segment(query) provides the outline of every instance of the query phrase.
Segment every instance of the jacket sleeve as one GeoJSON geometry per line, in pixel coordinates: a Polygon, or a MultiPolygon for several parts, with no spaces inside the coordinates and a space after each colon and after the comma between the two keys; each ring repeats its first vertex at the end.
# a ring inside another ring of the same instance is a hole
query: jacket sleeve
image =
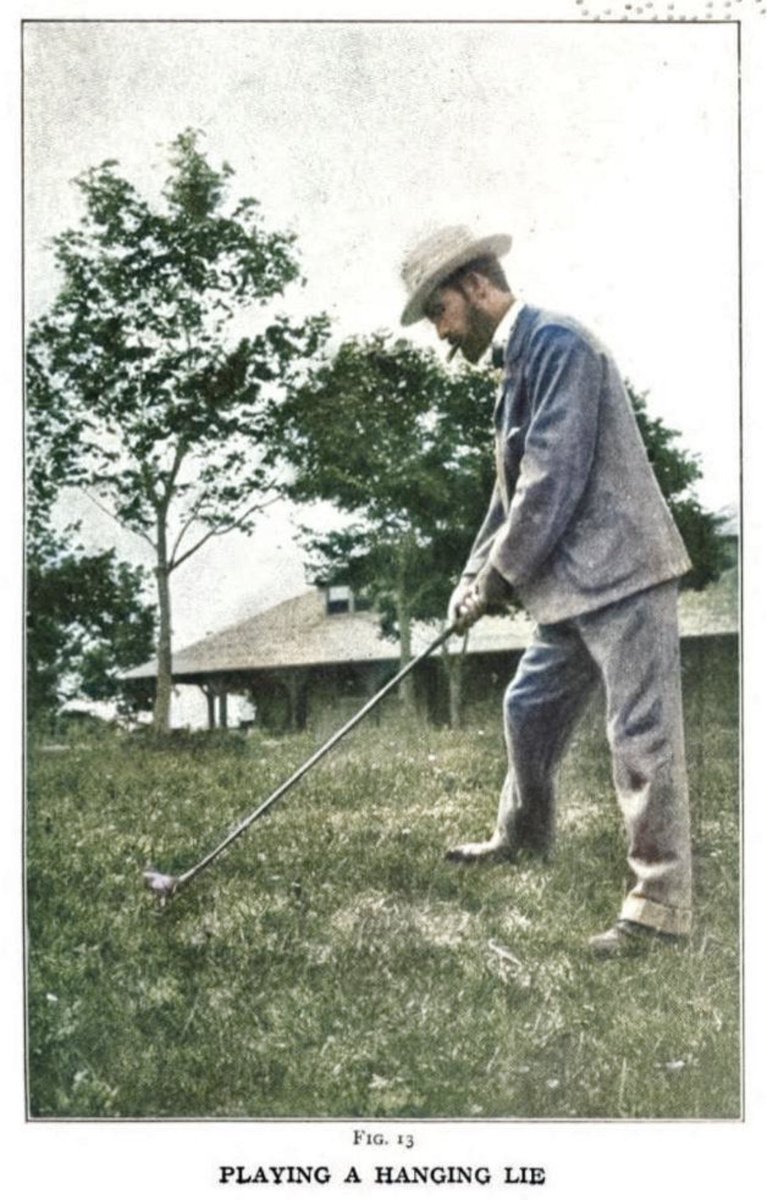
{"type": "Polygon", "coordinates": [[[493,545],[494,537],[504,521],[504,513],[499,484],[496,480],[488,509],[482,524],[476,536],[462,574],[462,579],[471,579],[475,577],[487,561],[493,545]]]}
{"type": "Polygon", "coordinates": [[[586,487],[595,451],[604,365],[600,352],[567,326],[549,325],[539,330],[532,340],[526,374],[531,400],[532,415],[523,450],[517,482],[508,512],[493,541],[488,560],[512,586],[534,575],[554,549],[569,524],[586,487]]]}

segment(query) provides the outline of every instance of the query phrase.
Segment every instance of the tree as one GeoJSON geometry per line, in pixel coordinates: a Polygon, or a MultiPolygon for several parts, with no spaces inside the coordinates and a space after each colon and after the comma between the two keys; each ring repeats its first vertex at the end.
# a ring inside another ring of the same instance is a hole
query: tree
{"type": "Polygon", "coordinates": [[[55,530],[52,512],[56,493],[39,446],[30,450],[27,463],[26,550],[26,619],[27,715],[33,720],[51,715],[67,700],[84,696],[93,700],[116,700],[125,712],[148,706],[134,684],[126,685],[119,673],[142,662],[151,654],[156,622],[156,607],[146,602],[147,572],[119,560],[114,549],[89,555],[77,542],[78,524],[71,524],[61,531],[55,530]]]}
{"type": "Polygon", "coordinates": [[[698,459],[677,445],[679,433],[665,426],[660,419],[650,417],[647,408],[647,392],[639,393],[629,381],[625,381],[641,434],[660,487],[677,524],[692,562],[692,567],[682,581],[682,586],[700,590],[718,578],[728,561],[726,543],[719,533],[721,519],[715,514],[703,508],[695,493],[695,486],[702,477],[702,471],[698,459]]]}
{"type": "Polygon", "coordinates": [[[89,555],[71,551],[46,564],[34,561],[29,566],[27,576],[28,615],[27,628],[28,712],[33,718],[78,695],[95,700],[115,699],[123,693],[118,673],[144,661],[151,652],[155,629],[155,609],[141,601],[145,583],[143,570],[118,560],[114,550],[89,555]]]}
{"type": "MultiPolygon", "coordinates": [[[[431,619],[445,611],[451,578],[465,555],[484,512],[492,482],[492,457],[488,452],[496,383],[491,373],[479,371],[447,372],[432,352],[380,334],[345,341],[334,356],[317,367],[302,387],[292,392],[280,407],[283,453],[298,470],[289,492],[296,501],[331,500],[345,517],[345,525],[328,533],[303,530],[315,578],[347,583],[368,595],[382,616],[384,633],[399,635],[403,665],[412,655],[411,634],[413,620],[431,619]]],[[[404,702],[412,704],[412,677],[405,679],[404,702]]]]}
{"type": "Polygon", "coordinates": [[[155,729],[168,727],[171,686],[171,575],[211,538],[235,529],[250,532],[256,514],[274,499],[276,480],[267,460],[270,403],[278,389],[297,378],[302,360],[314,352],[326,334],[325,318],[311,318],[295,326],[284,316],[266,312],[257,324],[252,306],[263,307],[299,277],[293,234],[265,231],[254,198],[226,203],[231,167],[213,168],[199,149],[200,133],[188,129],[171,144],[171,172],[156,208],[142,198],[109,160],[76,178],[86,209],[79,226],[54,238],[55,260],[64,281],[51,310],[32,325],[28,339],[27,382],[30,444],[39,461],[37,487],[51,495],[64,485],[80,487],[103,509],[153,547],[159,611],[155,729]],[[245,316],[255,333],[239,335],[245,316]]]}
{"type": "Polygon", "coordinates": [[[155,629],[155,608],[143,601],[146,584],[145,571],[118,560],[114,549],[92,555],[47,530],[43,533],[33,525],[34,537],[30,537],[27,570],[27,708],[32,720],[55,710],[65,701],[79,695],[96,700],[114,699],[123,694],[118,672],[143,662],[151,652],[155,629]]]}
{"type": "MultiPolygon", "coordinates": [[[[483,517],[492,486],[492,411],[497,385],[495,374],[487,369],[445,370],[433,353],[381,335],[348,340],[287,399],[281,410],[285,453],[299,470],[290,490],[295,500],[330,500],[346,518],[344,526],[329,533],[303,530],[316,579],[346,583],[367,593],[381,613],[384,632],[399,634],[403,662],[411,656],[411,625],[415,619],[437,619],[445,613],[450,591],[483,517]]],[[[694,564],[685,582],[699,588],[717,577],[724,564],[723,544],[717,533],[717,517],[703,510],[692,490],[701,474],[697,460],[676,445],[678,434],[647,414],[646,398],[629,386],[629,393],[659,484],[677,520],[694,564]]],[[[451,721],[457,722],[460,706],[460,658],[444,657],[451,686],[451,721]]]]}

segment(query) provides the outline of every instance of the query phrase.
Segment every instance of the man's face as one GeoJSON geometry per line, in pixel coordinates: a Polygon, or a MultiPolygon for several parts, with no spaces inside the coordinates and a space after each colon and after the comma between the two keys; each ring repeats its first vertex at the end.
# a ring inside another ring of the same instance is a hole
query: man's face
{"type": "Polygon", "coordinates": [[[489,346],[497,322],[489,316],[469,285],[460,289],[450,286],[438,287],[424,307],[424,313],[433,325],[440,339],[447,340],[454,349],[460,349],[464,357],[471,363],[476,363],[489,346]]]}

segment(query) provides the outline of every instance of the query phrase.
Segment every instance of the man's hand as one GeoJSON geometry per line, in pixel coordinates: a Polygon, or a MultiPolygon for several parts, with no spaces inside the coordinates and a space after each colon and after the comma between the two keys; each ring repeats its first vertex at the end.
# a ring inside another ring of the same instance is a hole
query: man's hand
{"type": "Polygon", "coordinates": [[[458,583],[451,596],[448,606],[448,624],[455,624],[457,633],[464,633],[472,622],[465,623],[466,612],[465,607],[474,591],[474,577],[464,575],[458,583]]]}
{"type": "Polygon", "coordinates": [[[452,594],[448,610],[448,620],[455,623],[457,632],[464,633],[488,611],[504,608],[512,597],[512,589],[503,576],[488,563],[475,579],[463,577],[452,594]]]}

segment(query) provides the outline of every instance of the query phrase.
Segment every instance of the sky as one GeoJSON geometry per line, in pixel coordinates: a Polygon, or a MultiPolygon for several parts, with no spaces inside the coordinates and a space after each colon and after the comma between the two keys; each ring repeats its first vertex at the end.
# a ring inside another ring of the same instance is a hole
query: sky
{"type": "MultiPolygon", "coordinates": [[[[439,224],[468,223],[477,233],[508,231],[515,240],[505,264],[514,290],[532,302],[571,313],[595,330],[616,356],[620,367],[703,466],[700,499],[714,510],[737,503],[739,487],[737,68],[735,28],[727,25],[556,25],[541,23],[51,23],[28,24],[25,35],[25,242],[27,315],[38,316],[56,295],[50,238],[79,220],[79,197],[69,181],[82,170],[110,157],[143,193],[157,198],[167,173],[166,145],[185,127],[201,128],[212,162],[228,161],[234,169],[233,193],[257,196],[266,226],[295,230],[306,286],[285,293],[284,308],[292,313],[330,312],[336,336],[397,328],[404,297],[398,273],[403,253],[412,241],[439,224]]],[[[236,534],[211,544],[174,577],[174,634],[177,647],[300,591],[306,583],[288,506],[277,505],[249,540],[236,534]]],[[[116,545],[127,558],[149,564],[143,545],[80,498],[67,509],[83,518],[83,537],[89,546],[116,545]]],[[[436,344],[424,323],[406,330],[420,344],[436,344]]]]}

